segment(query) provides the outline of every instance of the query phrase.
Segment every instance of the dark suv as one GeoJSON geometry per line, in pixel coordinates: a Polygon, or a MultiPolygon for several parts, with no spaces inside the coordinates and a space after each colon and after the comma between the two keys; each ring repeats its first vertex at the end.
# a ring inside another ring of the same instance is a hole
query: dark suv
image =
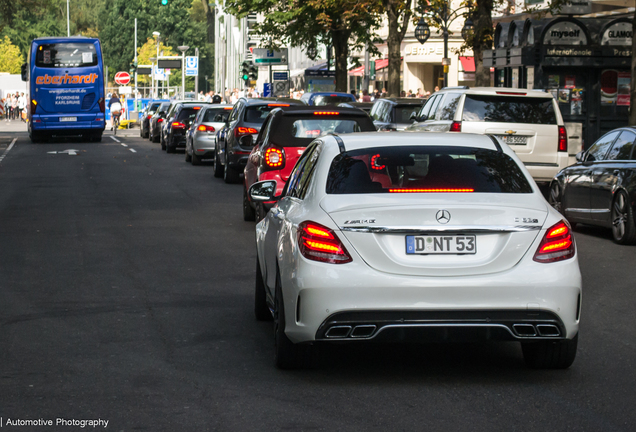
{"type": "Polygon", "coordinates": [[[383,98],[376,100],[371,110],[370,115],[379,131],[401,131],[413,123],[412,117],[418,113],[426,100],[418,98],[383,98]]]}
{"type": "Polygon", "coordinates": [[[140,122],[140,137],[144,138],[148,138],[149,134],[150,120],[151,118],[162,104],[162,101],[151,101],[141,113],[140,122]]]}
{"type": "Polygon", "coordinates": [[[149,122],[148,139],[152,142],[156,143],[160,142],[160,131],[164,121],[165,121],[165,116],[170,106],[170,102],[162,102],[150,119],[149,122]]]}
{"type": "Polygon", "coordinates": [[[180,147],[185,147],[185,132],[189,126],[190,121],[195,117],[197,113],[193,108],[199,109],[208,103],[193,101],[174,101],[171,105],[166,115],[163,125],[160,129],[160,134],[161,148],[169,153],[173,153],[180,142],[180,147]],[[191,114],[192,116],[187,126],[182,120],[186,120],[191,114]],[[189,111],[182,113],[183,108],[189,108],[189,111]],[[178,116],[183,116],[179,120],[178,116]],[[175,136],[177,140],[173,142],[175,136]]]}
{"type": "Polygon", "coordinates": [[[240,98],[235,105],[225,126],[217,135],[219,139],[215,149],[214,170],[215,177],[223,177],[226,183],[239,183],[240,175],[246,164],[254,143],[262,125],[270,112],[277,107],[286,107],[294,105],[301,106],[306,105],[298,100],[286,98],[260,98],[256,99],[240,98]],[[252,135],[249,141],[243,138],[248,135],[252,135]]]}

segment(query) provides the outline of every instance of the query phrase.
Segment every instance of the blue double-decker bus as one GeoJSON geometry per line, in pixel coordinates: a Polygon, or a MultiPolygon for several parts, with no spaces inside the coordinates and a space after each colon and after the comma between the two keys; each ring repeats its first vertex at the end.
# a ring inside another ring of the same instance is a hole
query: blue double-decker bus
{"type": "Polygon", "coordinates": [[[22,67],[22,79],[28,82],[28,128],[31,141],[35,143],[48,139],[53,136],[81,136],[92,141],[100,142],[105,128],[105,85],[101,45],[99,39],[82,37],[48,37],[34,39],[29,53],[28,60],[22,67]]]}

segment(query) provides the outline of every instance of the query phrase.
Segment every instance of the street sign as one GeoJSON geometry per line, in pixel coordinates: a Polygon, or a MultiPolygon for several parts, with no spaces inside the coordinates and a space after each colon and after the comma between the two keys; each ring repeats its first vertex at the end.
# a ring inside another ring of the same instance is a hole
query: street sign
{"type": "Polygon", "coordinates": [[[272,91],[272,84],[270,83],[264,83],[263,97],[271,97],[272,91]]]}
{"type": "Polygon", "coordinates": [[[127,94],[132,94],[132,87],[130,86],[121,86],[119,89],[119,93],[122,94],[126,95],[127,94]]]}
{"type": "Polygon", "coordinates": [[[186,57],[185,58],[186,62],[185,69],[185,75],[188,76],[198,76],[198,57],[196,56],[188,56],[186,57]]]}
{"type": "Polygon", "coordinates": [[[288,57],[288,48],[283,48],[277,51],[260,48],[254,48],[253,51],[254,62],[257,64],[277,64],[286,65],[288,57]]]}
{"type": "Polygon", "coordinates": [[[158,67],[163,68],[168,68],[181,69],[182,65],[180,64],[182,63],[181,59],[159,59],[158,62],[158,67]]]}
{"type": "Polygon", "coordinates": [[[166,75],[165,70],[156,66],[155,65],[154,72],[154,79],[157,80],[161,81],[166,80],[166,75]]]}
{"type": "Polygon", "coordinates": [[[139,65],[137,69],[137,75],[150,75],[152,72],[152,66],[150,65],[139,65]]]}
{"type": "Polygon", "coordinates": [[[114,79],[117,84],[122,85],[126,85],[130,82],[131,78],[129,73],[128,72],[120,71],[115,74],[114,79]]]}
{"type": "Polygon", "coordinates": [[[277,96],[289,96],[289,81],[278,81],[274,82],[274,95],[277,96]]]}
{"type": "Polygon", "coordinates": [[[289,79],[289,72],[285,71],[274,71],[273,74],[273,81],[288,81],[289,79]]]}

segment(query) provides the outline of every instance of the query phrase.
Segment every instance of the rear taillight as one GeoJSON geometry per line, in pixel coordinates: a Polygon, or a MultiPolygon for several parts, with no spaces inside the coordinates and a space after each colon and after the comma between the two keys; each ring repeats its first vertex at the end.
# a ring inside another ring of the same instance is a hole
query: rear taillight
{"type": "Polygon", "coordinates": [[[450,128],[450,132],[461,132],[461,122],[457,121],[453,121],[451,124],[450,128]]]}
{"type": "Polygon", "coordinates": [[[564,126],[559,126],[558,129],[558,151],[561,152],[567,152],[568,150],[567,139],[567,135],[566,130],[564,126]]]}
{"type": "Polygon", "coordinates": [[[574,240],[571,235],[570,225],[563,220],[548,229],[535,254],[533,260],[537,262],[544,263],[559,261],[571,258],[575,255],[575,249],[574,240]]]}
{"type": "Polygon", "coordinates": [[[342,243],[331,229],[314,222],[307,221],[300,224],[298,230],[298,236],[299,250],[304,257],[310,260],[336,264],[347,263],[353,261],[342,243]]]}
{"type": "Polygon", "coordinates": [[[105,113],[106,108],[105,105],[105,100],[103,97],[98,99],[98,104],[102,113],[105,113]]]}
{"type": "Polygon", "coordinates": [[[238,138],[244,135],[253,134],[258,134],[258,130],[254,128],[242,127],[236,127],[234,130],[234,134],[235,138],[238,138]]]}
{"type": "Polygon", "coordinates": [[[164,119],[160,118],[158,118],[157,121],[157,123],[160,123],[164,121],[164,119]]]}
{"type": "Polygon", "coordinates": [[[153,115],[147,115],[147,119],[150,120],[152,116],[153,115]]]}
{"type": "Polygon", "coordinates": [[[180,122],[173,122],[172,124],[172,128],[175,129],[185,129],[185,124],[180,122]]]}
{"type": "Polygon", "coordinates": [[[282,169],[284,165],[285,161],[285,155],[283,150],[275,147],[270,147],[265,150],[264,157],[264,162],[266,167],[272,169],[282,169]]]}
{"type": "Polygon", "coordinates": [[[34,99],[32,99],[31,102],[31,115],[35,114],[37,105],[37,101],[34,99]]]}
{"type": "Polygon", "coordinates": [[[214,127],[205,125],[199,125],[197,129],[198,131],[205,132],[215,132],[215,131],[214,127]]]}

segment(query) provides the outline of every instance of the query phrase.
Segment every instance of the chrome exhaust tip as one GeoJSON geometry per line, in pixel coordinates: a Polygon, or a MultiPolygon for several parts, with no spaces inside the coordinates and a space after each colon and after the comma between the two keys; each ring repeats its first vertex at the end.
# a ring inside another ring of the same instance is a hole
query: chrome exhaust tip
{"type": "Polygon", "coordinates": [[[359,326],[354,327],[350,335],[350,337],[355,338],[364,338],[372,336],[376,329],[376,325],[357,325],[359,326]]]}
{"type": "Polygon", "coordinates": [[[555,325],[551,324],[537,324],[536,327],[539,335],[543,337],[556,337],[560,336],[560,332],[559,328],[555,325]]]}
{"type": "Polygon", "coordinates": [[[352,327],[350,326],[333,326],[326,331],[325,336],[327,338],[346,338],[350,334],[352,327]]]}
{"type": "Polygon", "coordinates": [[[532,337],[537,336],[537,333],[534,326],[531,324],[513,324],[512,326],[515,332],[518,336],[527,337],[532,337]]]}

